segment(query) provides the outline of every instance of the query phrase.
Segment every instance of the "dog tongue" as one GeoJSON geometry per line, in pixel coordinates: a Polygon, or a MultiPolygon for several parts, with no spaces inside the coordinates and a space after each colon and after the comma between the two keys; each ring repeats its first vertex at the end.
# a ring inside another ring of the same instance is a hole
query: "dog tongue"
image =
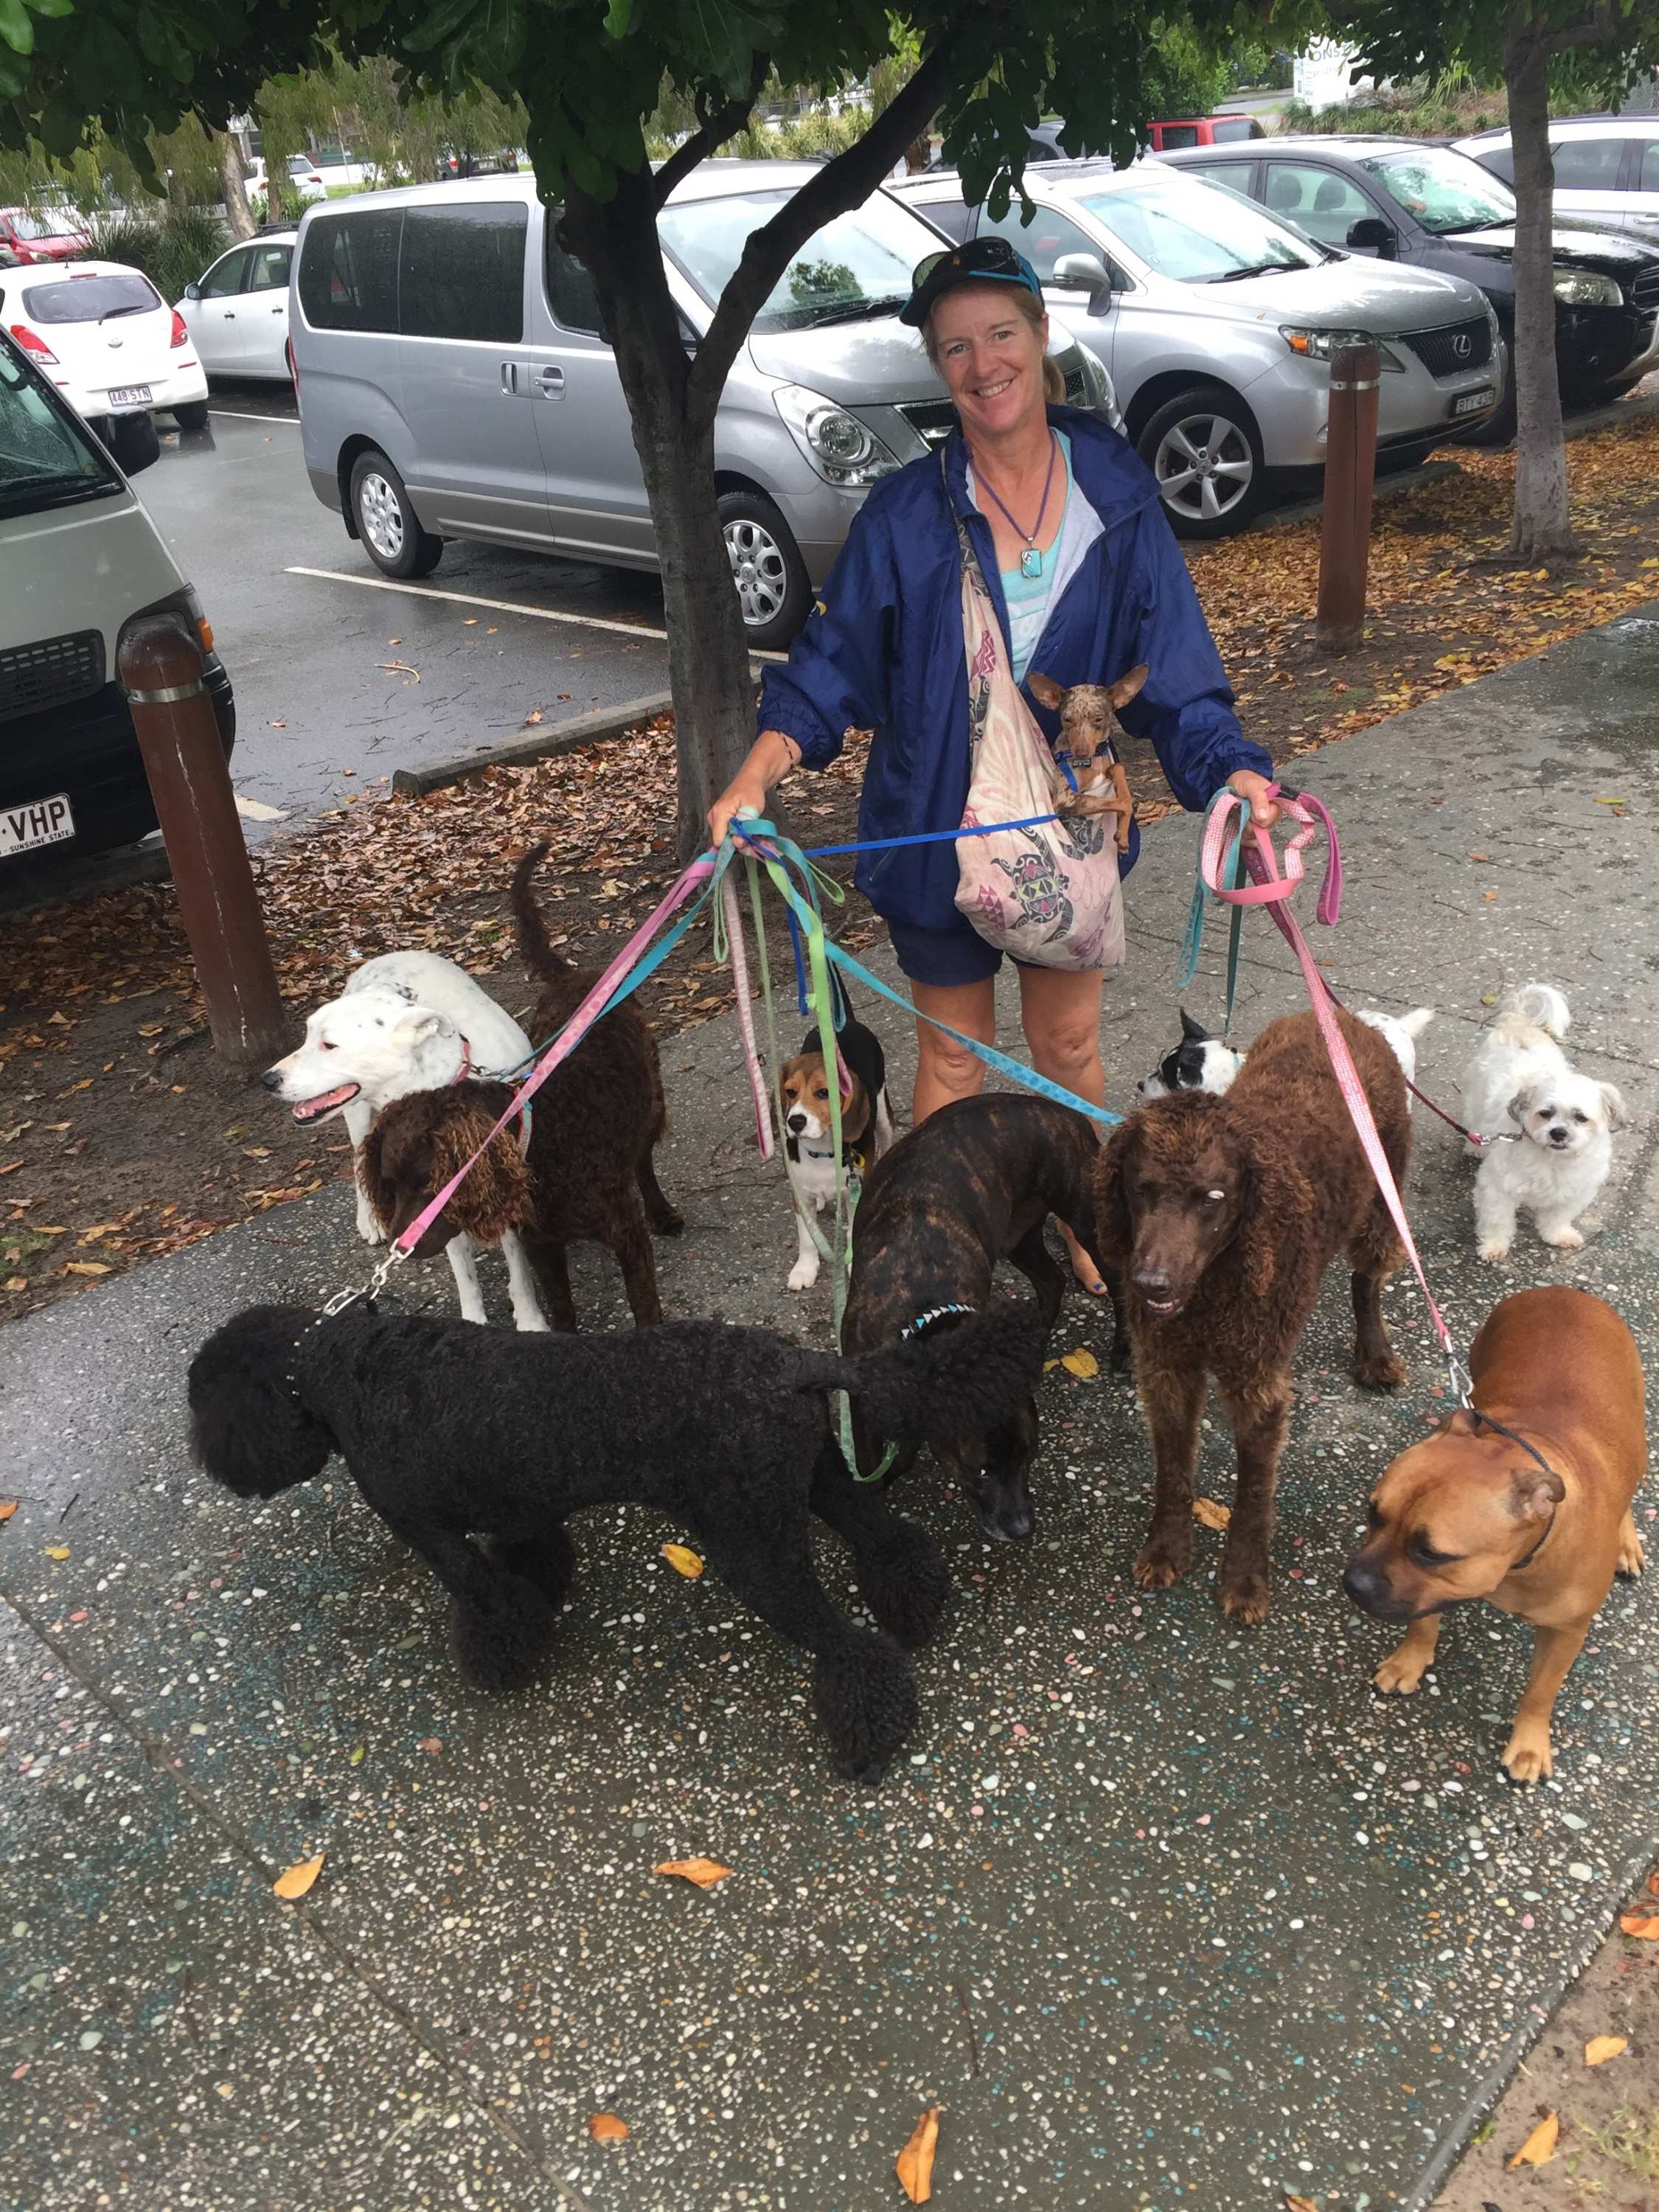
{"type": "Polygon", "coordinates": [[[357,1095],[360,1086],[350,1082],[295,1105],[292,1116],[297,1121],[308,1121],[347,1103],[357,1095]]]}

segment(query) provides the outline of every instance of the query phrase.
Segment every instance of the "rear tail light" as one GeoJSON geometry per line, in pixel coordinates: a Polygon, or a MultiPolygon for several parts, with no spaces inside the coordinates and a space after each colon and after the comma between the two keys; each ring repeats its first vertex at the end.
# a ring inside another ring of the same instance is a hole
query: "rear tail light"
{"type": "Polygon", "coordinates": [[[58,358],[43,340],[27,325],[15,323],[10,328],[10,334],[23,351],[38,364],[58,366],[58,358]]]}
{"type": "Polygon", "coordinates": [[[169,349],[181,348],[189,343],[189,332],[182,317],[175,308],[172,315],[172,332],[169,349]]]}

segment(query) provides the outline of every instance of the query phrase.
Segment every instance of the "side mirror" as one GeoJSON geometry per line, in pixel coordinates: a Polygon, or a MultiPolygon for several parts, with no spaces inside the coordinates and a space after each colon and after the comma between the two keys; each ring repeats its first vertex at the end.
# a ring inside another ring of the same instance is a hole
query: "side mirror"
{"type": "Polygon", "coordinates": [[[1113,289],[1109,275],[1103,261],[1096,254],[1077,252],[1060,256],[1054,263],[1051,282],[1058,287],[1085,290],[1089,295],[1088,306],[1091,313],[1100,313],[1109,302],[1113,289]]]}
{"type": "Polygon", "coordinates": [[[105,445],[117,465],[127,477],[134,476],[160,460],[160,441],[152,416],[145,410],[105,416],[99,426],[105,445]]]}
{"type": "Polygon", "coordinates": [[[1396,237],[1392,227],[1381,217],[1369,216],[1358,219],[1349,228],[1345,242],[1350,249],[1375,252],[1383,258],[1393,258],[1396,249],[1396,237]]]}
{"type": "Polygon", "coordinates": [[[184,297],[191,302],[198,301],[202,295],[199,283],[191,283],[186,285],[184,297]]]}

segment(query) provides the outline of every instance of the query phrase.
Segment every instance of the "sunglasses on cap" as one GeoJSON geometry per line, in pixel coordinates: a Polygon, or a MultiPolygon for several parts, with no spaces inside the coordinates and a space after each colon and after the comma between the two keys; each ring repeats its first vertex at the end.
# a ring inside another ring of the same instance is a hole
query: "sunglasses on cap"
{"type": "Polygon", "coordinates": [[[925,256],[915,267],[911,295],[899,319],[910,326],[921,327],[938,299],[947,290],[967,282],[1006,282],[1019,284],[1041,301],[1041,285],[1033,267],[1006,239],[992,234],[925,256]]]}

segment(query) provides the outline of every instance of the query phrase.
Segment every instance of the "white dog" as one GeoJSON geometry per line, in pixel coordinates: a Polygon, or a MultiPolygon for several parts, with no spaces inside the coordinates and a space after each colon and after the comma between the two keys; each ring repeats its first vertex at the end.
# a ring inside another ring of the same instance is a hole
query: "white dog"
{"type": "Polygon", "coordinates": [[[1434,1017],[1434,1008],[1422,1006],[1398,1018],[1376,1010],[1359,1010],[1356,1018],[1377,1030],[1389,1045],[1408,1083],[1414,1082],[1416,1071],[1416,1041],[1434,1017]]]}
{"type": "MultiPolygon", "coordinates": [[[[356,1157],[380,1108],[410,1092],[442,1086],[472,1074],[501,1075],[530,1057],[532,1044],[523,1030],[457,963],[429,952],[406,951],[372,958],[354,973],[341,995],[312,1012],[301,1047],[266,1072],[264,1085],[291,1107],[295,1121],[306,1125],[341,1114],[356,1157]]],[[[547,1330],[535,1282],[520,1241],[510,1231],[502,1237],[514,1322],[520,1330],[547,1330]]],[[[447,1246],[463,1318],[481,1323],[486,1320],[471,1237],[462,1233],[447,1246]]],[[[356,1203],[357,1231],[371,1244],[385,1240],[359,1183],[356,1203]]]]}
{"type": "Polygon", "coordinates": [[[1597,1195],[1610,1170],[1612,1135],[1629,1121],[1624,1100],[1615,1087],[1574,1071],[1558,1043],[1570,1024],[1564,995],[1550,987],[1529,983],[1507,1000],[1481,1038],[1462,1078],[1463,1121],[1480,1135],[1518,1137],[1518,1141],[1479,1149],[1481,1162],[1474,1197],[1479,1252],[1486,1261],[1501,1261],[1511,1248],[1520,1207],[1531,1211],[1540,1240],[1560,1249],[1578,1250],[1585,1240],[1573,1224],[1597,1195]]]}

